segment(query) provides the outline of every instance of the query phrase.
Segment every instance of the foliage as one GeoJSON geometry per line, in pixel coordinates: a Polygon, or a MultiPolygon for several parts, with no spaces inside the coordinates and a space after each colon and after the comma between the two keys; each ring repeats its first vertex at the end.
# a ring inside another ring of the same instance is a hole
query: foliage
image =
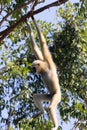
{"type": "MultiPolygon", "coordinates": [[[[60,16],[62,21],[58,21],[57,25],[55,25],[56,29],[51,23],[41,22],[43,21],[38,21],[40,25],[43,30],[43,32],[46,37],[47,42],[51,51],[58,70],[61,88],[62,94],[62,100],[58,108],[60,112],[61,118],[63,122],[68,122],[72,118],[76,119],[77,123],[73,126],[76,128],[77,127],[81,130],[81,129],[86,130],[87,108],[87,52],[87,20],[85,15],[83,15],[84,11],[80,9],[83,7],[78,4],[73,4],[68,3],[57,11],[56,16],[59,20],[60,16]]],[[[47,119],[48,113],[44,116],[41,116],[37,118],[33,119],[33,115],[37,114],[38,110],[35,106],[32,97],[32,93],[37,93],[46,92],[43,83],[39,75],[31,73],[31,64],[34,58],[35,58],[32,53],[28,30],[25,23],[20,25],[4,40],[4,44],[0,48],[0,105],[0,123],[1,121],[0,128],[1,130],[6,129],[14,130],[17,126],[20,130],[24,130],[38,129],[43,130],[47,129],[48,130],[52,127],[52,123],[47,119]]],[[[9,12],[13,10],[19,6],[19,1],[6,0],[0,1],[3,5],[2,8],[6,8],[4,13],[9,12]]],[[[12,14],[5,24],[9,26],[15,23],[15,20],[18,20],[26,12],[28,8],[26,7],[21,10],[17,12],[12,14]]],[[[31,23],[35,36],[37,44],[39,43],[35,29],[32,23],[31,23]]],[[[29,1],[21,0],[22,4],[29,1]]],[[[83,8],[87,8],[85,2],[83,8]]],[[[62,129],[62,125],[58,129],[62,129]]],[[[85,9],[85,14],[87,13],[85,9]]]]}

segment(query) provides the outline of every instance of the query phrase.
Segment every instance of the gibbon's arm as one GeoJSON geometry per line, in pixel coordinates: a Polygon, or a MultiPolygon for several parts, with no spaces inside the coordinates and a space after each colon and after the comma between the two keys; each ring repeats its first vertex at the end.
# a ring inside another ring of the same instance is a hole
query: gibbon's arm
{"type": "Polygon", "coordinates": [[[40,40],[42,52],[44,59],[44,60],[48,62],[50,68],[53,69],[55,65],[52,58],[51,54],[47,46],[45,38],[42,33],[36,21],[32,15],[32,19],[36,27],[38,35],[40,40]]]}
{"type": "Polygon", "coordinates": [[[30,39],[32,43],[32,48],[35,55],[38,60],[43,60],[43,56],[39,48],[36,44],[34,39],[34,35],[32,30],[30,24],[26,22],[30,35],[30,39]]]}

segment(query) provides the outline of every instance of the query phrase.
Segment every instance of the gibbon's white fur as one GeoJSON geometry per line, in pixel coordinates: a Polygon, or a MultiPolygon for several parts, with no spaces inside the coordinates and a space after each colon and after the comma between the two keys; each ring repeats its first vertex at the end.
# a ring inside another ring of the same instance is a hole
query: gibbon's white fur
{"type": "Polygon", "coordinates": [[[35,42],[34,38],[34,34],[33,33],[30,25],[28,25],[29,30],[30,34],[30,36],[32,44],[32,48],[35,55],[37,59],[38,60],[35,60],[32,64],[32,68],[38,73],[42,76],[44,82],[49,92],[49,94],[34,94],[33,97],[34,100],[36,105],[42,112],[43,113],[45,112],[45,108],[42,106],[42,102],[45,101],[50,101],[50,104],[48,108],[51,116],[52,121],[54,125],[55,126],[51,129],[53,130],[57,130],[58,126],[58,122],[56,112],[56,108],[59,103],[61,100],[61,94],[59,82],[57,74],[56,69],[55,63],[54,63],[50,52],[47,46],[46,41],[44,37],[37,24],[37,23],[33,16],[32,19],[36,27],[37,32],[40,40],[41,50],[41,52],[35,42]]]}

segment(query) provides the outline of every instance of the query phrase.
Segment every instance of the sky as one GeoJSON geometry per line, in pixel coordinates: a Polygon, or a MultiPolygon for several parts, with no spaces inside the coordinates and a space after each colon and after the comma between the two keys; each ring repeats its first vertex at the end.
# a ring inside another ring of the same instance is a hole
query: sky
{"type": "MultiPolygon", "coordinates": [[[[56,10],[57,10],[59,6],[55,6],[57,7],[51,7],[51,8],[44,11],[36,15],[35,18],[38,19],[49,22],[51,22],[55,23],[56,22],[55,17],[56,10]]],[[[46,4],[43,4],[43,3],[36,7],[38,8],[42,7],[40,6],[46,5],[53,2],[53,0],[46,0],[48,1],[44,3],[46,4]]],[[[73,3],[79,2],[79,0],[68,0],[73,3]]]]}

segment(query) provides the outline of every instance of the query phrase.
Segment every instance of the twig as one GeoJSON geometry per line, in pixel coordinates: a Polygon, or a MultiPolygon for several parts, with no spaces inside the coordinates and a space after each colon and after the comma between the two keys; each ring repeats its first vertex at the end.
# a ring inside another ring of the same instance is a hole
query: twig
{"type": "Polygon", "coordinates": [[[79,125],[79,121],[75,122],[75,123],[72,129],[72,130],[76,130],[76,129],[79,125]]]}

